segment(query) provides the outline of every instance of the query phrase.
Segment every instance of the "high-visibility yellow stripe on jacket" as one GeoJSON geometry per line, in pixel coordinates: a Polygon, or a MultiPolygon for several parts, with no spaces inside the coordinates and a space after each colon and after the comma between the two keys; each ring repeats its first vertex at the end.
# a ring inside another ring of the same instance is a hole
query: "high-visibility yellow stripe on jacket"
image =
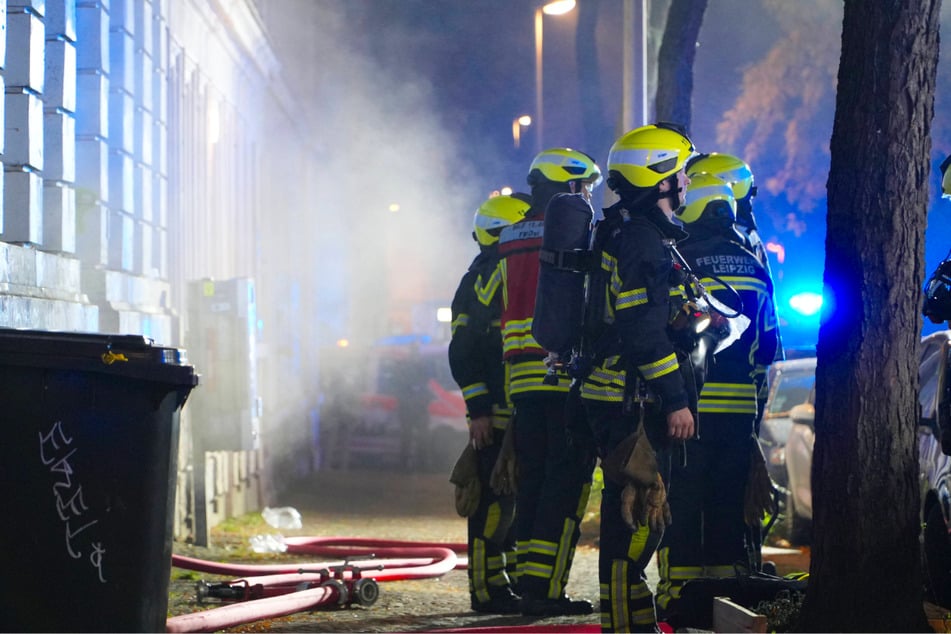
{"type": "Polygon", "coordinates": [[[756,386],[752,383],[706,382],[702,389],[699,402],[699,413],[729,413],[754,415],[757,413],[756,386]]]}

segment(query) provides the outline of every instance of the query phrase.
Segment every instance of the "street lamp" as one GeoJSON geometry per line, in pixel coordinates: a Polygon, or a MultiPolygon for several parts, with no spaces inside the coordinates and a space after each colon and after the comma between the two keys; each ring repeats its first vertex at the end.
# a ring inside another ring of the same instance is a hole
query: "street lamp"
{"type": "Polygon", "coordinates": [[[535,14],[535,93],[536,102],[535,115],[537,152],[541,152],[542,148],[543,120],[543,100],[542,96],[543,90],[543,14],[552,15],[561,15],[571,11],[576,5],[576,0],[554,0],[542,6],[537,8],[535,14]]]}
{"type": "Polygon", "coordinates": [[[526,127],[532,124],[532,118],[528,115],[522,115],[512,120],[512,130],[514,146],[517,150],[520,146],[521,128],[526,127]]]}

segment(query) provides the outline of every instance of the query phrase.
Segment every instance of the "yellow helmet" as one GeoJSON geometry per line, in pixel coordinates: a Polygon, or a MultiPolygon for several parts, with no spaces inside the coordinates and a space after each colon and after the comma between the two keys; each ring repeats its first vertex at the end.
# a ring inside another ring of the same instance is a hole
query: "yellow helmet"
{"type": "Polygon", "coordinates": [[[608,163],[609,185],[614,190],[624,184],[616,179],[621,178],[632,186],[640,188],[652,188],[669,176],[675,174],[683,167],[694,151],[693,145],[682,128],[673,124],[657,123],[631,130],[619,138],[613,145],[609,153],[608,163]]]}
{"type": "Polygon", "coordinates": [[[540,152],[531,163],[527,180],[529,185],[534,186],[542,179],[554,182],[565,183],[573,181],[580,181],[592,189],[602,182],[601,170],[592,157],[582,152],[568,148],[552,148],[540,152]]]}
{"type": "Polygon", "coordinates": [[[715,175],[731,185],[735,199],[742,200],[751,194],[755,196],[754,177],[748,164],[736,156],[714,152],[707,154],[701,154],[689,162],[687,166],[687,175],[692,179],[694,174],[706,172],[715,175]]]}
{"type": "Polygon", "coordinates": [[[730,184],[717,176],[706,173],[697,173],[690,177],[690,182],[686,190],[684,206],[675,212],[676,216],[686,224],[694,223],[702,220],[720,220],[725,225],[732,225],[736,219],[736,201],[730,184]]]}
{"type": "Polygon", "coordinates": [[[473,236],[478,243],[483,246],[489,246],[496,243],[501,229],[522,219],[530,207],[530,203],[524,199],[524,195],[516,194],[512,195],[501,195],[490,197],[475,211],[473,223],[473,236]]]}

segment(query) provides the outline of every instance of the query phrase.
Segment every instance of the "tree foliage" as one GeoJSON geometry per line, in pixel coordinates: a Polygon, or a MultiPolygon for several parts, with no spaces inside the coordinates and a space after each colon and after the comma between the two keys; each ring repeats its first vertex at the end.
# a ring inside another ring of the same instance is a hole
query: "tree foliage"
{"type": "Polygon", "coordinates": [[[717,142],[723,146],[741,148],[737,152],[752,164],[763,164],[775,153],[780,154],[766,180],[758,184],[774,195],[784,193],[789,202],[806,214],[815,210],[826,195],[823,185],[828,168],[832,104],[836,89],[835,76],[839,51],[842,9],[840,3],[831,3],[826,0],[801,0],[791,3],[780,0],[765,0],[765,4],[773,13],[784,35],[774,45],[765,58],[749,66],[743,74],[742,94],[717,127],[717,142]]]}

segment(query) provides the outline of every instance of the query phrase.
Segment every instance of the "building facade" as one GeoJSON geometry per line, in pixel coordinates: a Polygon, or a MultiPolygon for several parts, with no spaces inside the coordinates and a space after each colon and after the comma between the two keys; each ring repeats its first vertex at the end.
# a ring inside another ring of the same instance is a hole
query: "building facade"
{"type": "Polygon", "coordinates": [[[4,170],[0,214],[0,327],[144,335],[160,345],[184,348],[202,378],[183,410],[175,537],[203,543],[210,527],[227,516],[254,510],[271,501],[285,481],[311,470],[315,440],[316,398],[316,307],[301,272],[320,266],[314,249],[307,248],[321,220],[307,211],[319,157],[304,117],[290,92],[260,14],[251,0],[8,0],[0,3],[5,30],[0,30],[0,76],[5,94],[0,113],[5,129],[0,148],[4,170]]]}

